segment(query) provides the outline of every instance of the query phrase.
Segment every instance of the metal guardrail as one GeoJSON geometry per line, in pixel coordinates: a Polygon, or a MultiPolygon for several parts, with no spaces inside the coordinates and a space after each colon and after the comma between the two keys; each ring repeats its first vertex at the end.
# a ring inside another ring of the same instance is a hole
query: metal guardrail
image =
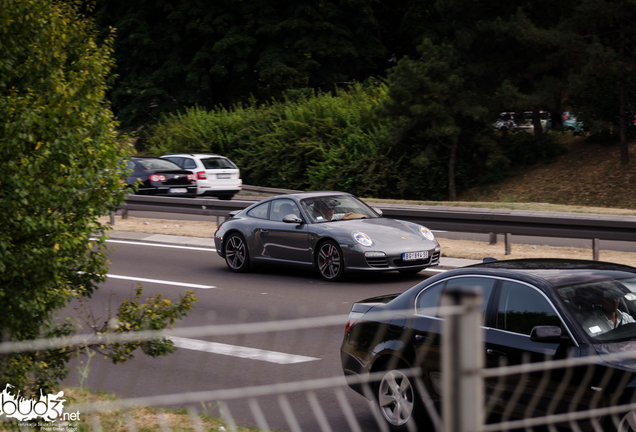
{"type": "MultiPolygon", "coordinates": [[[[599,240],[636,241],[636,217],[592,214],[548,212],[497,209],[486,209],[463,207],[433,206],[375,203],[371,205],[382,210],[384,216],[424,224],[430,229],[474,233],[491,233],[491,240],[495,234],[506,234],[506,254],[510,253],[511,235],[539,236],[544,237],[586,239],[592,239],[594,259],[598,261],[599,251],[599,240]]],[[[240,196],[236,199],[226,201],[214,199],[160,197],[136,195],[130,195],[122,209],[182,213],[215,216],[227,216],[231,211],[241,210],[262,199],[261,197],[240,196]]],[[[290,193],[296,191],[288,190],[244,186],[244,190],[268,194],[290,193]]]]}

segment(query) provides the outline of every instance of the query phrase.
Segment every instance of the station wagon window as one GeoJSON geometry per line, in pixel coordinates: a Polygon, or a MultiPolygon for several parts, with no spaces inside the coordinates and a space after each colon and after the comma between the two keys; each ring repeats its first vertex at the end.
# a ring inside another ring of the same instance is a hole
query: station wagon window
{"type": "Polygon", "coordinates": [[[294,201],[289,199],[280,199],[272,202],[272,209],[270,215],[270,219],[274,221],[282,221],[284,217],[290,214],[294,214],[295,216],[300,217],[300,213],[298,207],[294,201]]]}
{"type": "Polygon", "coordinates": [[[268,219],[269,202],[259,205],[252,209],[247,213],[248,216],[257,218],[262,219],[268,219]]]}
{"type": "Polygon", "coordinates": [[[477,287],[481,289],[482,295],[482,304],[481,306],[482,320],[485,315],[485,311],[492,291],[497,279],[481,277],[459,277],[450,279],[447,281],[441,282],[425,290],[417,299],[417,313],[422,315],[439,316],[436,309],[433,315],[430,308],[434,308],[438,307],[440,303],[442,290],[446,290],[458,287],[477,287]],[[428,308],[428,312],[424,310],[428,308]]]}
{"type": "Polygon", "coordinates": [[[182,165],[184,169],[196,169],[197,167],[196,162],[192,159],[188,158],[184,158],[183,157],[181,166],[182,165]]]}
{"type": "Polygon", "coordinates": [[[499,302],[497,321],[497,328],[521,334],[530,335],[532,328],[536,326],[550,325],[561,326],[561,321],[551,304],[538,290],[526,285],[510,281],[505,281],[502,286],[499,302]]]}

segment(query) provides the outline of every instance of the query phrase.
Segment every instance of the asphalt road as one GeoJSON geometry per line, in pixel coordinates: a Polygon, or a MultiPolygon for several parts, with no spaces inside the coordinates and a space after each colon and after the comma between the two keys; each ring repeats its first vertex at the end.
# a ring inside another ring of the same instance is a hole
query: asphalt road
{"type": "MultiPolygon", "coordinates": [[[[349,278],[340,283],[326,283],[310,272],[271,269],[238,275],[228,271],[224,261],[212,250],[118,243],[110,256],[112,262],[108,279],[103,286],[83,308],[74,305],[65,312],[72,316],[86,316],[89,310],[99,322],[107,319],[109,307],[115,309],[123,298],[131,298],[138,281],[131,278],[151,280],[142,282],[145,297],[157,293],[174,298],[185,291],[184,283],[202,286],[193,289],[198,300],[188,317],[177,323],[177,327],[193,327],[214,324],[251,323],[342,314],[342,324],[335,326],[302,330],[292,329],[283,332],[232,336],[184,338],[178,341],[179,350],[168,357],[154,359],[140,353],[133,360],[122,365],[114,365],[102,358],[94,357],[89,364],[90,371],[83,383],[88,388],[107,390],[123,398],[240,388],[342,376],[339,353],[347,315],[354,301],[374,296],[403,291],[429,276],[424,272],[412,277],[394,273],[349,278]],[[239,346],[272,352],[289,363],[275,363],[262,356],[263,351],[253,351],[248,355],[237,357],[239,346]],[[213,342],[227,345],[213,345],[206,342],[213,342]]],[[[312,403],[314,396],[305,392],[290,393],[287,398],[301,431],[351,431],[350,427],[333,388],[314,392],[318,404],[312,403]]],[[[259,411],[265,420],[260,426],[280,430],[292,430],[282,410],[277,396],[263,396],[255,399],[259,408],[247,400],[228,400],[229,411],[237,424],[259,426],[259,411]]],[[[366,399],[347,387],[341,387],[362,431],[380,430],[366,399]]],[[[200,411],[205,407],[211,415],[219,415],[217,400],[210,400],[192,405],[200,411]]],[[[65,384],[75,386],[81,384],[75,361],[65,384]]],[[[176,398],[174,406],[183,406],[176,398]]]]}

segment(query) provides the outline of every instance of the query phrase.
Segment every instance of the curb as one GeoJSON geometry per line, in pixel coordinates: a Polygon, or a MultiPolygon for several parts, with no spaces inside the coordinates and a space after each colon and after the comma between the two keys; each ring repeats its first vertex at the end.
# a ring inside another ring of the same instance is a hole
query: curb
{"type": "MultiPolygon", "coordinates": [[[[159,234],[152,234],[121,231],[109,231],[108,236],[111,240],[134,241],[162,244],[197,247],[215,249],[214,238],[205,238],[182,236],[159,234]]],[[[455,258],[441,257],[439,266],[430,269],[433,270],[438,268],[445,269],[452,269],[482,263],[478,260],[455,258]]]]}

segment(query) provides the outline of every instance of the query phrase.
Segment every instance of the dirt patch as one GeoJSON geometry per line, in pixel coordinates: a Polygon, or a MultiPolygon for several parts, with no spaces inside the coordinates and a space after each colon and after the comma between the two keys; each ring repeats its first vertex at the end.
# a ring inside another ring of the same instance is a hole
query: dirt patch
{"type": "MultiPolygon", "coordinates": [[[[198,221],[172,220],[166,219],[143,218],[129,217],[125,220],[118,216],[115,219],[115,224],[111,227],[116,231],[136,232],[140,233],[178,235],[191,237],[212,238],[217,227],[216,222],[198,221]]],[[[103,224],[108,224],[111,218],[107,217],[102,217],[98,220],[103,224]]]]}
{"type": "MultiPolygon", "coordinates": [[[[511,255],[505,255],[505,245],[502,241],[494,245],[481,242],[462,240],[447,239],[438,237],[442,249],[442,256],[447,257],[481,260],[486,257],[492,257],[500,260],[526,258],[562,258],[591,260],[594,254],[590,248],[557,247],[542,245],[529,245],[513,244],[511,248],[511,255]]],[[[217,226],[216,222],[196,221],[188,221],[131,217],[124,219],[117,215],[113,229],[117,231],[140,232],[140,233],[178,235],[182,236],[212,238],[217,226]]],[[[600,250],[600,260],[605,261],[636,266],[636,253],[600,250]]],[[[100,222],[105,224],[109,222],[109,217],[101,217],[100,222]]]]}
{"type": "MultiPolygon", "coordinates": [[[[593,260],[593,252],[591,248],[557,247],[542,245],[533,245],[511,244],[511,255],[505,255],[505,242],[500,242],[494,245],[488,243],[440,238],[438,236],[438,240],[441,246],[442,256],[456,258],[463,258],[481,260],[486,257],[491,257],[500,260],[527,258],[557,258],[593,260]]],[[[634,266],[636,267],[636,253],[623,252],[604,250],[600,250],[599,255],[599,259],[603,261],[634,266]]]]}
{"type": "MultiPolygon", "coordinates": [[[[476,187],[460,193],[460,201],[485,201],[511,203],[552,203],[552,204],[636,209],[636,163],[632,162],[626,165],[620,164],[620,152],[618,144],[611,145],[595,143],[583,137],[579,137],[566,142],[563,136],[564,144],[568,150],[565,154],[558,156],[554,162],[548,164],[541,162],[529,167],[524,167],[510,172],[510,177],[499,184],[476,187]]],[[[634,143],[630,143],[631,159],[635,157],[633,153],[634,143]]]]}

